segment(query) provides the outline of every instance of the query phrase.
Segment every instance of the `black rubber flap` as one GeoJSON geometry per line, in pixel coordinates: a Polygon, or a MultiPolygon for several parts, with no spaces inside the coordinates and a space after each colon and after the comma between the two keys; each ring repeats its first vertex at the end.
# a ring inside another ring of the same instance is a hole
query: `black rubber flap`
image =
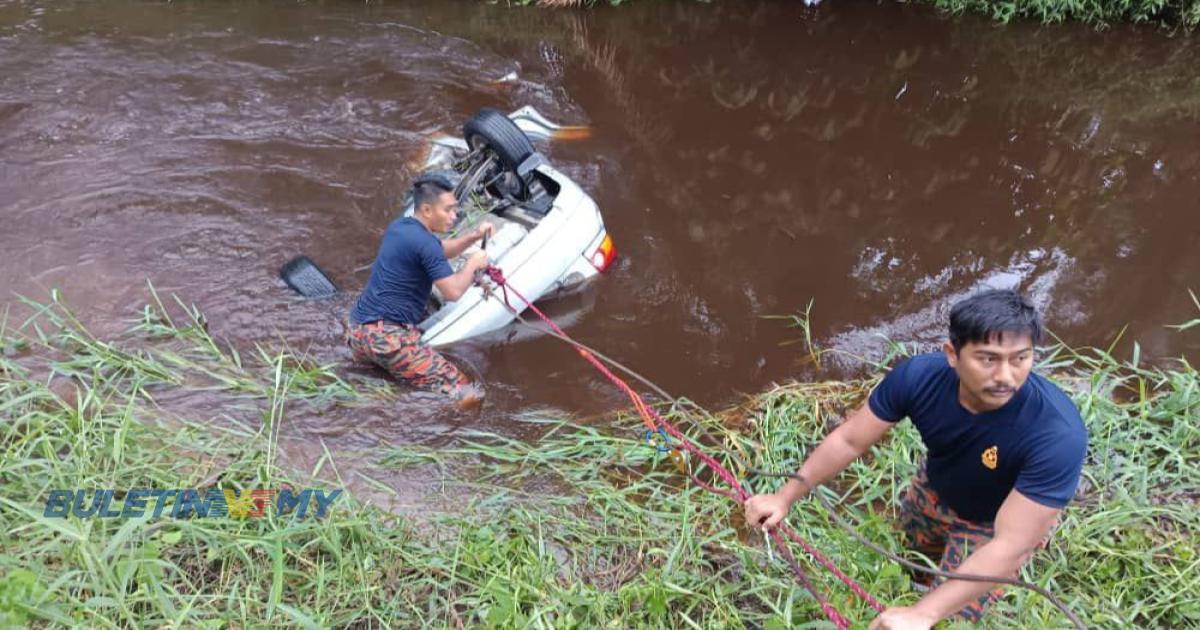
{"type": "Polygon", "coordinates": [[[337,293],[337,288],[323,271],[312,260],[305,256],[297,256],[285,264],[280,271],[280,276],[289,287],[301,295],[311,298],[329,297],[337,293]]]}

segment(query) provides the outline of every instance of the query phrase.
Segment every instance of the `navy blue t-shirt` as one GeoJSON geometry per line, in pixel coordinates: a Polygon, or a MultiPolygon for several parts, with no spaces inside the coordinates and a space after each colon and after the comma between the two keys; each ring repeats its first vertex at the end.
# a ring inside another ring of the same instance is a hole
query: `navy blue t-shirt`
{"type": "Polygon", "coordinates": [[[958,402],[959,378],[942,352],[913,356],[896,366],[871,393],[868,402],[871,411],[882,420],[894,422],[910,417],[927,447],[927,472],[930,485],[961,518],[978,522],[991,522],[1013,488],[1029,499],[1052,508],[1063,508],[1075,494],[1089,438],[1078,410],[1065,393],[1045,378],[1031,372],[1024,385],[999,409],[974,415],[958,402]]]}
{"type": "Polygon", "coordinates": [[[434,282],[454,273],[445,255],[441,241],[415,218],[405,217],[392,222],[385,232],[367,284],[350,313],[350,320],[353,325],[382,320],[403,324],[417,324],[425,318],[426,306],[434,282]]]}

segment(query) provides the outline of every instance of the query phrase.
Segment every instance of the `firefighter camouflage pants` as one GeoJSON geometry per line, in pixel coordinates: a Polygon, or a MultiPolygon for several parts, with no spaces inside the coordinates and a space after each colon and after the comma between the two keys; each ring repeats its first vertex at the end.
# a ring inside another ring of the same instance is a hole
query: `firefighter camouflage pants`
{"type": "Polygon", "coordinates": [[[445,394],[460,399],[469,389],[470,382],[456,366],[431,347],[421,341],[421,332],[416,326],[402,325],[381,321],[348,327],[346,340],[356,360],[381,367],[398,379],[421,389],[445,394]]]}
{"type": "MultiPolygon", "coordinates": [[[[901,500],[900,509],[900,524],[906,535],[910,547],[932,558],[941,558],[939,568],[944,571],[954,571],[964,559],[994,536],[993,523],[976,523],[958,517],[952,509],[942,503],[934,490],[930,487],[923,463],[901,500]]],[[[1003,595],[1003,589],[995,589],[983,595],[957,613],[961,618],[978,623],[986,609],[1003,595]]],[[[934,587],[945,580],[939,577],[934,580],[934,587]]]]}

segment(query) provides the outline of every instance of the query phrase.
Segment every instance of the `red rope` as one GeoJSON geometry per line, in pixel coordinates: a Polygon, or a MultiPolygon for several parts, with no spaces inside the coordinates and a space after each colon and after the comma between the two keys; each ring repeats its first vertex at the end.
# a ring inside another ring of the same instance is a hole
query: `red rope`
{"type": "MultiPolygon", "coordinates": [[[[731,472],[712,457],[698,448],[675,426],[660,416],[655,409],[647,405],[636,391],[588,351],[576,346],[576,351],[629,397],[648,429],[652,431],[663,429],[678,441],[682,447],[706,465],[732,489],[732,493],[723,492],[706,484],[699,484],[706,489],[728,497],[743,504],[750,496],[731,472]]],[[[850,624],[828,601],[826,597],[820,593],[796,560],[790,549],[779,535],[779,531],[798,544],[814,559],[836,576],[859,597],[877,611],[882,613],[885,608],[860,585],[835,566],[831,561],[804,540],[786,524],[782,523],[771,535],[781,553],[792,569],[797,579],[820,605],[824,613],[839,630],[849,628],[850,624]]],[[[508,294],[509,290],[522,301],[544,322],[560,336],[570,340],[568,335],[536,306],[508,284],[501,269],[490,265],[484,272],[502,290],[504,303],[508,309],[519,315],[519,311],[509,303],[508,294]]]]}

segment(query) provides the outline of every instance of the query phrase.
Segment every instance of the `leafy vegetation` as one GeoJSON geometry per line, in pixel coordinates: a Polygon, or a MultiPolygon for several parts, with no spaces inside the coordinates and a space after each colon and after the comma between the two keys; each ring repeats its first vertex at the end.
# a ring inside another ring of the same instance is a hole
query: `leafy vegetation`
{"type": "MultiPolygon", "coordinates": [[[[637,420],[618,413],[611,425],[578,424],[551,410],[512,419],[542,431],[535,443],[479,432],[448,448],[393,447],[376,454],[378,467],[398,471],[433,465],[447,486],[472,498],[455,511],[411,519],[347,498],[327,518],[299,520],[273,514],[257,519],[67,519],[43,517],[44,499],[52,488],[223,487],[256,488],[320,484],[330,476],[279,467],[277,434],[291,410],[306,404],[370,404],[383,394],[343,380],[332,366],[314,365],[284,348],[239,357],[208,335],[199,312],[189,308],[173,321],[156,297],[127,337],[112,342],[92,337],[58,301],[37,306],[38,315],[20,327],[2,326],[0,371],[0,625],[247,627],[271,623],[305,627],[825,627],[819,609],[757,535],[746,531],[737,506],[690,483],[680,456],[657,451],[630,430],[637,420]],[[260,422],[196,423],[159,405],[176,388],[208,387],[235,406],[256,410],[260,422]]],[[[1026,576],[1059,594],[1094,627],[1185,627],[1200,624],[1197,487],[1200,466],[1200,375],[1183,360],[1160,368],[1117,359],[1104,350],[1053,347],[1043,354],[1042,369],[1052,371],[1081,407],[1093,437],[1084,485],[1050,546],[1026,570],[1026,576]]],[[[874,380],[782,385],[715,416],[681,400],[667,412],[729,464],[789,471],[847,408],[860,402],[874,380]]],[[[919,439],[906,425],[825,491],[867,537],[903,554],[891,521],[898,494],[920,457],[919,439]]],[[[883,602],[908,603],[917,598],[906,572],[854,542],[812,499],[799,504],[789,521],[883,602]]],[[[1063,627],[1066,621],[1034,593],[1015,592],[1001,603],[984,627],[1063,627]]],[[[819,585],[849,618],[864,623],[872,613],[826,573],[811,569],[819,585]]],[[[756,491],[770,490],[780,480],[749,478],[756,491]]],[[[326,456],[316,468],[336,471],[336,456],[326,456]]],[[[898,344],[882,365],[907,350],[898,344]]]]}
{"type": "MultiPolygon", "coordinates": [[[[1179,24],[1190,28],[1200,24],[1200,0],[1133,0],[1129,1],[1103,0],[1080,1],[1076,0],[925,0],[931,5],[953,13],[974,12],[986,15],[999,22],[1006,23],[1016,18],[1033,19],[1046,23],[1078,20],[1098,25],[1126,22],[1141,23],[1179,24]]],[[[630,0],[520,0],[518,4],[560,8],[590,6],[599,4],[620,5],[630,0]]]]}

